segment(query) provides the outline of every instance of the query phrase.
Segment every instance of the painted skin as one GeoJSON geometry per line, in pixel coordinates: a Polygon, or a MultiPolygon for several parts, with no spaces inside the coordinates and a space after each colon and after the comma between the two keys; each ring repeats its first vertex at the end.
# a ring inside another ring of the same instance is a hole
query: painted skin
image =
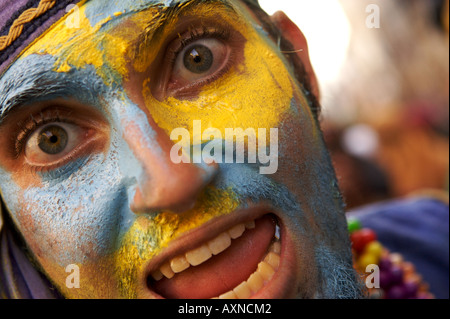
{"type": "Polygon", "coordinates": [[[0,123],[0,143],[8,146],[0,153],[0,184],[1,194],[14,221],[39,265],[66,298],[161,298],[147,283],[149,272],[159,267],[168,258],[197,247],[237,224],[274,214],[281,228],[282,243],[281,264],[275,277],[254,297],[262,298],[327,297],[352,297],[351,257],[342,202],[332,167],[316,119],[309,106],[306,93],[295,79],[289,63],[249,10],[240,1],[184,1],[169,4],[165,1],[121,1],[113,4],[93,0],[85,3],[69,17],[60,21],[27,48],[0,80],[1,111],[8,114],[0,123]],[[203,125],[223,131],[227,128],[279,128],[279,169],[274,175],[261,175],[256,164],[173,164],[169,155],[173,142],[169,137],[172,130],[182,127],[192,132],[193,120],[201,120],[203,125]],[[62,153],[54,155],[44,154],[30,139],[46,125],[62,125],[69,134],[69,144],[62,153]],[[196,43],[208,46],[220,62],[205,73],[192,73],[179,62],[185,49],[196,43]],[[80,268],[80,289],[66,288],[66,266],[76,263],[80,268]],[[338,275],[349,284],[344,287],[333,285],[338,275]],[[67,20],[79,22],[75,29],[67,20]]]}

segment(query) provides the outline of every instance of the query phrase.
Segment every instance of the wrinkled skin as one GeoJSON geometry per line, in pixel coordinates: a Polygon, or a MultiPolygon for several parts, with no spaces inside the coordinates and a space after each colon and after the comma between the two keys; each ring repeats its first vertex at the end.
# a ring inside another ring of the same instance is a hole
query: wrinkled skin
{"type": "Polygon", "coordinates": [[[249,9],[238,1],[184,1],[182,8],[167,16],[166,2],[153,0],[109,2],[94,0],[86,2],[77,13],[79,27],[74,28],[63,19],[30,46],[0,79],[1,114],[0,137],[0,189],[10,215],[42,270],[66,298],[161,298],[147,283],[148,271],[168,254],[194,248],[190,243],[209,239],[233,225],[271,213],[275,215],[281,228],[282,248],[281,265],[276,277],[257,296],[263,298],[317,298],[358,297],[358,291],[351,268],[351,254],[342,202],[334,174],[315,115],[308,104],[308,94],[296,80],[291,65],[249,9]],[[256,164],[194,163],[173,164],[169,155],[174,142],[169,139],[171,131],[182,126],[192,132],[193,120],[201,120],[205,128],[279,128],[278,171],[271,175],[262,175],[256,164]],[[219,57],[208,72],[199,74],[188,71],[179,61],[183,55],[174,48],[201,40],[219,57]],[[33,140],[33,134],[49,123],[62,126],[68,133],[69,142],[63,151],[53,155],[43,152],[33,140]],[[80,289],[66,288],[66,266],[71,264],[80,266],[80,289]]]}

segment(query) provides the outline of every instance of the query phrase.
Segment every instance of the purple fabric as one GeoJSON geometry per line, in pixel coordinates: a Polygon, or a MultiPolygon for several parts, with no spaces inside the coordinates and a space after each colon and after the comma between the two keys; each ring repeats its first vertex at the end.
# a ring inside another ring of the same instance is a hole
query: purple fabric
{"type": "Polygon", "coordinates": [[[60,298],[59,294],[52,287],[45,277],[36,270],[24,252],[22,247],[19,246],[11,232],[5,228],[0,233],[0,299],[53,299],[60,298]]]}
{"type": "Polygon", "coordinates": [[[5,25],[11,16],[21,8],[25,6],[28,1],[26,0],[16,0],[12,1],[0,1],[0,30],[4,29],[5,25]]]}
{"type": "Polygon", "coordinates": [[[360,220],[363,226],[373,229],[376,233],[381,243],[391,251],[401,253],[407,261],[412,262],[418,271],[430,285],[431,292],[439,299],[449,299],[449,204],[432,198],[416,198],[412,199],[399,200],[380,203],[361,208],[349,214],[349,217],[355,217],[360,220]]]}
{"type": "MultiPolygon", "coordinates": [[[[21,35],[8,47],[0,52],[0,76],[4,73],[11,64],[17,57],[32,41],[38,37],[54,23],[66,14],[66,7],[70,4],[75,4],[81,1],[79,0],[57,0],[54,6],[48,11],[34,20],[24,25],[24,29],[21,35]]],[[[37,7],[40,1],[38,0],[0,0],[0,35],[7,35],[13,22],[20,14],[28,9],[37,7]]]]}

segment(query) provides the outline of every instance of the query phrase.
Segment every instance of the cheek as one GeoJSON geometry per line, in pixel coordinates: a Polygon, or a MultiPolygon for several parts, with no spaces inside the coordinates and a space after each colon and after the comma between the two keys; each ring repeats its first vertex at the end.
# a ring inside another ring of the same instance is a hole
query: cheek
{"type": "Polygon", "coordinates": [[[103,155],[95,155],[83,162],[80,168],[64,179],[53,179],[46,175],[41,174],[42,187],[31,187],[21,190],[14,198],[5,199],[9,204],[9,199],[19,204],[14,213],[19,229],[36,257],[40,260],[46,260],[64,267],[70,264],[82,263],[95,260],[107,254],[112,250],[120,223],[119,217],[123,202],[126,202],[116,167],[111,158],[105,159],[103,155]]]}
{"type": "MultiPolygon", "coordinates": [[[[280,147],[279,170],[273,178],[280,183],[286,186],[295,197],[304,213],[304,224],[309,226],[307,230],[311,237],[316,239],[317,245],[328,245],[339,246],[345,249],[347,234],[347,230],[342,197],[339,190],[333,166],[320,129],[319,124],[306,104],[302,103],[302,97],[296,97],[293,101],[290,113],[283,122],[280,138],[280,147]]],[[[301,232],[300,228],[296,229],[301,232]]]]}
{"type": "Polygon", "coordinates": [[[295,183],[292,186],[295,190],[298,186],[300,179],[304,182],[312,183],[318,176],[312,175],[313,167],[321,165],[323,158],[323,153],[325,149],[318,124],[308,105],[308,103],[303,95],[300,91],[295,91],[294,96],[290,103],[290,108],[284,115],[281,121],[279,137],[279,168],[277,176],[285,185],[287,180],[295,183]]]}

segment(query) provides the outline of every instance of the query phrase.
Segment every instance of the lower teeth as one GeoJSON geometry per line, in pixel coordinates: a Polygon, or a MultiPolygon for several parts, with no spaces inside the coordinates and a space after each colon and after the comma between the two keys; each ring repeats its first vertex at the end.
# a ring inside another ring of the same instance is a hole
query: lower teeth
{"type": "Polygon", "coordinates": [[[280,258],[281,248],[279,227],[277,227],[274,240],[268,250],[268,252],[263,260],[259,263],[256,271],[245,281],[232,290],[221,295],[217,299],[248,299],[257,293],[271,280],[278,269],[280,264],[280,258]]]}

